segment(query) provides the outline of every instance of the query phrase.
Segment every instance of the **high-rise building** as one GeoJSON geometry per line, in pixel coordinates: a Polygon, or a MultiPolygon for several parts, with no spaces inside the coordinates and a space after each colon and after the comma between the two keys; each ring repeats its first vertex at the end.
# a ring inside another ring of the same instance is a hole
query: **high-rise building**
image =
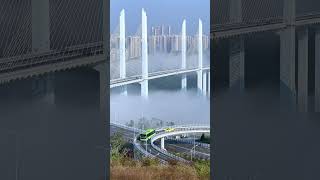
{"type": "Polygon", "coordinates": [[[137,58],[141,56],[141,37],[139,36],[128,36],[127,39],[128,58],[129,59],[137,58]]]}

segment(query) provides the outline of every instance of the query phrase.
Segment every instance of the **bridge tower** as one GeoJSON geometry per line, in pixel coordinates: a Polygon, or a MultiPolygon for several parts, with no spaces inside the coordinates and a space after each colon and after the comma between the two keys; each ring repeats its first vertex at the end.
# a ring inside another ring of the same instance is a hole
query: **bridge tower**
{"type": "Polygon", "coordinates": [[[147,26],[147,17],[146,13],[144,9],[142,9],[142,30],[141,28],[142,34],[142,38],[141,36],[142,42],[141,46],[142,48],[142,76],[143,82],[141,82],[141,94],[144,98],[148,98],[148,51],[147,26]]]}
{"type": "MultiPolygon", "coordinates": [[[[32,10],[32,52],[36,54],[37,53],[42,53],[46,52],[50,50],[50,28],[49,24],[50,20],[49,13],[49,0],[31,0],[32,10]]],[[[35,94],[39,93],[44,95],[45,100],[51,104],[54,104],[54,77],[52,74],[48,74],[41,77],[37,77],[33,78],[32,87],[35,94]]]]}
{"type": "MultiPolygon", "coordinates": [[[[230,38],[229,45],[229,87],[232,88],[237,88],[241,90],[245,88],[245,53],[244,38],[243,36],[239,36],[231,39],[230,38]]],[[[242,17],[242,0],[232,0],[230,3],[230,7],[229,11],[230,17],[229,16],[230,22],[237,23],[241,23],[243,18],[242,17]]]]}
{"type": "MultiPolygon", "coordinates": [[[[182,46],[181,57],[182,55],[181,69],[186,69],[186,20],[183,20],[182,28],[182,32],[181,41],[182,46]]],[[[187,78],[186,74],[184,74],[182,75],[182,79],[181,86],[182,90],[186,90],[187,86],[187,78]]]]}
{"type": "Polygon", "coordinates": [[[199,19],[198,36],[198,68],[199,70],[197,72],[197,86],[199,91],[202,92],[202,88],[203,74],[203,56],[202,39],[202,23],[201,19],[199,19]]]}
{"type": "MultiPolygon", "coordinates": [[[[120,78],[124,79],[125,77],[126,79],[126,64],[125,60],[126,58],[125,53],[126,55],[125,48],[125,10],[123,9],[120,14],[120,36],[119,40],[120,40],[119,44],[120,58],[120,78]]],[[[127,86],[121,86],[122,90],[121,90],[124,95],[127,95],[127,86]]]]}
{"type": "Polygon", "coordinates": [[[317,26],[315,29],[315,112],[320,112],[320,50],[319,52],[320,46],[320,26],[317,26]]]}

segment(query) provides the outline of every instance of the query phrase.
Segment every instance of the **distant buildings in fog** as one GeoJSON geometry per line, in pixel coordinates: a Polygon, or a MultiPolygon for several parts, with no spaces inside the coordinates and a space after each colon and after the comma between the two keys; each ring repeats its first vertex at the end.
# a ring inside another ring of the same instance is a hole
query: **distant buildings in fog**
{"type": "MultiPolygon", "coordinates": [[[[162,53],[177,53],[181,52],[181,34],[172,34],[171,30],[171,26],[157,26],[155,27],[151,27],[151,31],[148,35],[148,50],[149,54],[162,53]]],[[[141,57],[141,37],[136,35],[134,36],[126,36],[126,55],[127,59],[132,59],[141,57]]],[[[118,35],[114,34],[111,34],[110,41],[110,60],[114,60],[118,59],[119,39],[118,35]]],[[[197,34],[195,35],[186,37],[187,51],[189,53],[196,53],[198,45],[197,46],[198,36],[197,34]]],[[[209,49],[209,45],[210,41],[209,36],[203,34],[203,50],[209,49]]]]}

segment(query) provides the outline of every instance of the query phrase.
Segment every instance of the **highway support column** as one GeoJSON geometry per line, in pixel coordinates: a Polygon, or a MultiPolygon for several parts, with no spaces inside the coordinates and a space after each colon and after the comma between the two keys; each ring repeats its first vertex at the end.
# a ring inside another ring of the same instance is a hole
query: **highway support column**
{"type": "Polygon", "coordinates": [[[165,146],[164,143],[165,145],[165,140],[163,136],[161,139],[161,150],[165,150],[165,146]]]}

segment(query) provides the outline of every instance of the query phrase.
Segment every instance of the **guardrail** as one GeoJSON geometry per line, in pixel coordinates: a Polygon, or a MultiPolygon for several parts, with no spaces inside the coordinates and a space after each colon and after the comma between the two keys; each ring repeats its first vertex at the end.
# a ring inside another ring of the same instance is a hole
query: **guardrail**
{"type": "Polygon", "coordinates": [[[210,148],[210,144],[203,143],[194,141],[193,140],[185,139],[180,139],[169,137],[167,137],[167,139],[179,142],[182,142],[190,144],[195,144],[201,147],[210,148]]]}
{"type": "MultiPolygon", "coordinates": [[[[166,152],[168,151],[163,150],[154,144],[154,141],[161,138],[176,134],[178,133],[178,134],[196,133],[201,132],[210,132],[210,127],[208,126],[202,126],[196,125],[198,126],[193,126],[187,125],[189,126],[171,126],[175,128],[175,130],[172,132],[168,132],[160,133],[151,138],[151,146],[158,151],[163,154],[179,161],[186,162],[191,162],[184,159],[173,154],[166,152]],[[179,129],[179,130],[177,133],[176,129],[179,129]],[[189,131],[191,132],[186,132],[189,131]]],[[[162,128],[162,129],[157,130],[158,132],[163,130],[166,128],[162,128]]]]}

